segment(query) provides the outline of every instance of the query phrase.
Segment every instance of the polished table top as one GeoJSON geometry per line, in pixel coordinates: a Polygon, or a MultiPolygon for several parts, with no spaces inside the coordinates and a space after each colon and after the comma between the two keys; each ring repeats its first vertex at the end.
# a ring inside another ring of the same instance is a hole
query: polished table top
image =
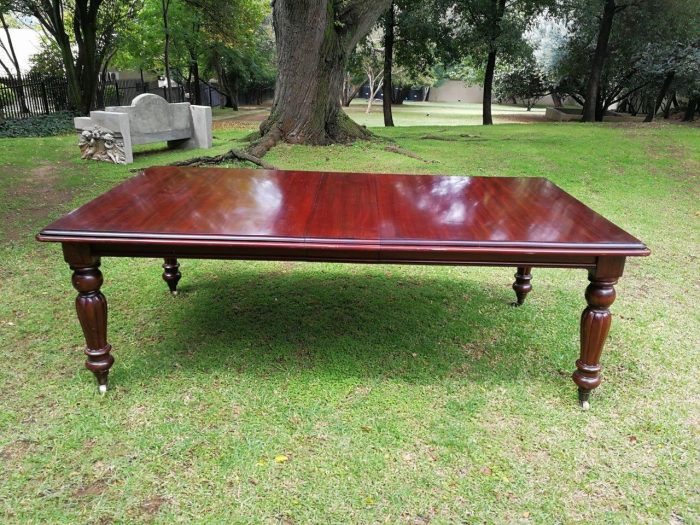
{"type": "Polygon", "coordinates": [[[107,244],[154,243],[192,247],[201,244],[232,245],[269,243],[278,246],[340,246],[378,252],[395,249],[506,249],[523,252],[544,251],[587,253],[601,255],[649,255],[643,243],[589,208],[544,178],[432,176],[205,168],[152,167],[46,227],[37,237],[42,241],[87,242],[107,244]]]}

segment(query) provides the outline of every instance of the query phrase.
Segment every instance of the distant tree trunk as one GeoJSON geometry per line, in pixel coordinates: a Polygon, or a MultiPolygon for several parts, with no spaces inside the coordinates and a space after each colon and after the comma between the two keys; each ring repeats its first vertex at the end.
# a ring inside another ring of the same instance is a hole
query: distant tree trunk
{"type": "Polygon", "coordinates": [[[651,122],[656,114],[659,110],[661,106],[675,75],[675,71],[672,71],[667,73],[661,88],[656,98],[656,100],[653,106],[650,106],[649,111],[646,116],[644,122],[651,122]]]}
{"type": "Polygon", "coordinates": [[[374,100],[382,86],[382,81],[383,73],[379,75],[379,79],[375,75],[373,71],[368,71],[367,75],[369,86],[368,102],[366,108],[366,112],[368,115],[371,111],[374,100]]]}
{"type": "Polygon", "coordinates": [[[607,111],[607,106],[604,100],[599,90],[595,106],[595,122],[602,122],[606,111],[607,111]]]}
{"type": "Polygon", "coordinates": [[[276,41],[278,69],[274,100],[270,115],[260,128],[261,138],[250,147],[250,152],[259,157],[280,140],[292,143],[323,144],[349,141],[370,136],[368,131],[351,120],[341,109],[340,98],[347,58],[358,42],[371,28],[391,4],[391,0],[377,0],[370,2],[363,0],[347,0],[341,3],[334,0],[274,0],[273,19],[276,41]]]}
{"type": "Polygon", "coordinates": [[[4,17],[3,13],[0,12],[0,21],[6,36],[7,48],[6,50],[4,45],[2,46],[15,68],[14,74],[10,74],[9,69],[5,68],[8,74],[8,77],[15,82],[15,90],[20,107],[20,111],[23,113],[29,113],[29,109],[26,102],[24,87],[20,66],[15,51],[12,39],[10,35],[9,28],[4,17]]]}
{"type": "Polygon", "coordinates": [[[402,105],[409,95],[411,90],[411,86],[400,86],[399,88],[394,90],[395,96],[393,100],[394,105],[402,105]]]}
{"type": "Polygon", "coordinates": [[[685,122],[690,122],[694,120],[695,114],[697,108],[700,103],[700,98],[694,97],[689,99],[688,104],[686,111],[682,120],[685,122]]]}
{"type": "Polygon", "coordinates": [[[428,99],[430,91],[430,87],[423,89],[423,93],[422,102],[426,102],[428,99]]]}
{"type": "Polygon", "coordinates": [[[664,108],[663,114],[663,118],[666,120],[670,118],[670,114],[674,99],[675,99],[675,93],[671,93],[673,94],[668,98],[667,103],[664,108]]]}
{"type": "Polygon", "coordinates": [[[483,125],[491,125],[493,124],[491,103],[492,105],[492,94],[496,57],[496,50],[489,51],[485,72],[483,99],[483,125]]]}
{"type": "Polygon", "coordinates": [[[551,95],[554,105],[554,107],[559,108],[563,106],[562,100],[561,96],[557,93],[552,91],[551,95]]]}
{"type": "Polygon", "coordinates": [[[351,103],[357,96],[362,88],[362,84],[356,85],[352,83],[352,79],[349,73],[346,72],[343,79],[343,84],[341,92],[341,105],[345,107],[349,107],[351,103]]]}
{"type": "Polygon", "coordinates": [[[202,105],[201,95],[200,82],[200,77],[198,63],[196,56],[192,60],[191,64],[192,76],[192,81],[194,85],[193,94],[193,103],[196,105],[202,105]]]}
{"type": "Polygon", "coordinates": [[[497,51],[497,39],[501,31],[500,25],[505,11],[506,4],[506,0],[492,0],[492,4],[494,11],[494,15],[490,48],[487,59],[484,80],[483,105],[483,125],[493,125],[492,110],[492,103],[493,83],[495,70],[497,51]]]}
{"type": "Polygon", "coordinates": [[[382,92],[383,90],[383,109],[384,125],[387,127],[394,127],[392,111],[393,88],[392,81],[393,53],[395,16],[394,11],[394,4],[392,2],[385,16],[384,31],[384,73],[382,92]]]}
{"type": "Polygon", "coordinates": [[[166,100],[170,101],[171,95],[171,85],[169,61],[169,50],[170,38],[168,22],[168,14],[171,0],[161,0],[164,35],[164,65],[167,89],[166,94],[166,100]]]}
{"type": "Polygon", "coordinates": [[[586,86],[586,97],[583,112],[582,122],[590,122],[596,120],[596,112],[599,95],[601,77],[608,51],[608,45],[613,22],[614,16],[617,11],[615,0],[605,0],[604,8],[597,39],[597,43],[592,62],[590,74],[586,86]]]}
{"type": "MultiPolygon", "coordinates": [[[[194,89],[190,89],[190,91],[194,96],[191,102],[197,105],[201,105],[200,77],[198,60],[197,51],[193,43],[190,40],[188,47],[188,51],[190,58],[190,70],[192,81],[194,85],[194,89]]],[[[199,30],[199,24],[195,23],[192,26],[192,31],[195,35],[199,30]]]]}

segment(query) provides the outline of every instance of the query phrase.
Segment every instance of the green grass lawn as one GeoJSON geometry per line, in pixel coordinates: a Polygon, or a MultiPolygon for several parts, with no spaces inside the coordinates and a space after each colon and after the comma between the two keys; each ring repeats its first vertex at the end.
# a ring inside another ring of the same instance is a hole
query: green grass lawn
{"type": "MultiPolygon", "coordinates": [[[[401,106],[394,106],[392,110],[395,126],[448,126],[482,124],[482,105],[471,103],[424,103],[406,102],[401,106]]],[[[535,107],[529,112],[523,107],[508,105],[493,104],[492,112],[495,123],[529,122],[535,120],[543,120],[545,111],[545,107],[535,107]]],[[[370,113],[366,113],[367,101],[362,99],[355,99],[346,111],[359,123],[371,127],[384,126],[382,104],[381,100],[375,101],[370,113]]]]}
{"type": "MultiPolygon", "coordinates": [[[[378,523],[438,524],[457,523],[699,523],[700,419],[698,278],[700,246],[700,134],[697,128],[678,126],[548,124],[451,127],[375,128],[376,135],[413,151],[430,163],[387,151],[383,141],[324,147],[278,146],[265,159],[281,168],[546,177],[646,242],[654,255],[630,260],[617,289],[613,326],[603,360],[604,384],[593,394],[591,412],[580,411],[571,375],[578,352],[578,324],[586,281],[586,271],[534,269],[533,291],[524,308],[510,308],[513,269],[182,260],[181,295],[169,296],[158,260],[103,259],[104,291],[110,305],[110,338],[116,359],[107,396],[99,397],[92,375],[83,368],[83,340],[73,308],[74,291],[58,245],[36,243],[32,237],[43,225],[133,175],[127,167],[79,160],[75,137],[0,140],[0,523],[378,523]]],[[[168,163],[194,154],[147,147],[130,168],[168,163]]],[[[216,129],[214,153],[241,146],[245,129],[216,129]]],[[[398,121],[422,122],[408,105],[397,112],[398,121]]]]}

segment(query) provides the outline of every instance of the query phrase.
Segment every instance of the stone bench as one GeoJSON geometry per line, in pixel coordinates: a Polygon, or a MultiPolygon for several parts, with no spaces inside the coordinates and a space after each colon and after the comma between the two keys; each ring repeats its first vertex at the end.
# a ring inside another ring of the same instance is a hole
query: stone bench
{"type": "Polygon", "coordinates": [[[91,111],[89,117],[78,117],[73,121],[80,135],[79,143],[82,158],[107,161],[122,164],[133,163],[132,145],[162,142],[167,142],[169,148],[212,148],[212,119],[211,108],[207,106],[197,106],[186,103],[169,103],[163,98],[154,94],[143,94],[135,97],[130,106],[106,107],[104,111],[91,111]]]}

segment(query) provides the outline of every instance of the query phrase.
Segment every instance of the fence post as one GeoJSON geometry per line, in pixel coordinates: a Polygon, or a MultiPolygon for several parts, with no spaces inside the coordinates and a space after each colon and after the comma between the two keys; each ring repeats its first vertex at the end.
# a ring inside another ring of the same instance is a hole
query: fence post
{"type": "Polygon", "coordinates": [[[163,98],[167,99],[165,100],[167,101],[169,97],[168,98],[167,87],[165,86],[163,86],[163,98]]]}
{"type": "Polygon", "coordinates": [[[41,84],[41,95],[44,108],[44,112],[45,114],[49,114],[49,106],[47,94],[46,90],[45,81],[46,80],[42,79],[41,84]]]}
{"type": "Polygon", "coordinates": [[[212,96],[212,89],[211,84],[208,85],[209,91],[209,106],[212,107],[213,107],[212,96]]]}
{"type": "Polygon", "coordinates": [[[117,80],[115,80],[114,83],[116,92],[116,96],[117,106],[121,106],[120,96],[119,91],[119,85],[117,80]]]}

